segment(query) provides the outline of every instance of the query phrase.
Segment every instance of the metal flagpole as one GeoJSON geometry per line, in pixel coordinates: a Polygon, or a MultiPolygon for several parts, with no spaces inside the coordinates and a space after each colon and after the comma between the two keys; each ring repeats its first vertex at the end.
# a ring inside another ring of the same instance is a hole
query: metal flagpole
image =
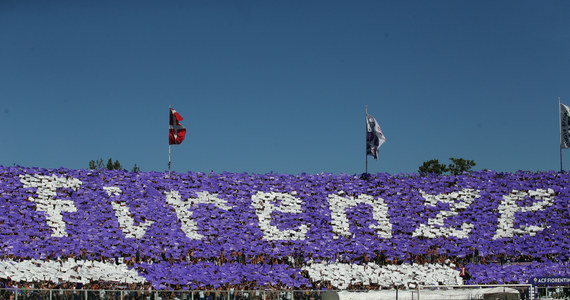
{"type": "MultiPolygon", "coordinates": [[[[171,165],[171,146],[169,141],[169,149],[168,166],[168,176],[170,179],[171,165]]],[[[169,105],[169,139],[170,137],[170,124],[172,121],[171,117],[172,119],[170,108],[171,110],[171,105],[169,105]]]]}
{"type": "Polygon", "coordinates": [[[367,156],[368,143],[367,145],[368,141],[367,138],[368,134],[368,130],[367,109],[367,104],[365,107],[365,131],[366,135],[365,144],[365,174],[368,174],[368,167],[367,160],[368,154],[367,156]]]}
{"type": "Polygon", "coordinates": [[[560,172],[564,171],[563,170],[562,157],[562,137],[561,118],[561,104],[560,97],[558,97],[558,102],[559,114],[558,112],[559,118],[559,124],[560,142],[559,148],[560,156],[560,172]]]}

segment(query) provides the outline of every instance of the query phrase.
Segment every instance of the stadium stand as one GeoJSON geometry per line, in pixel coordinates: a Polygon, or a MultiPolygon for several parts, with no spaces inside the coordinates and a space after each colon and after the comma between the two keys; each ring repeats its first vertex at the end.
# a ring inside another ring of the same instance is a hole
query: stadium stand
{"type": "Polygon", "coordinates": [[[550,172],[503,173],[484,171],[456,176],[434,176],[374,174],[364,180],[354,175],[313,174],[285,175],[281,174],[187,173],[140,172],[0,167],[0,287],[115,289],[201,289],[205,290],[306,289],[376,290],[390,288],[413,288],[418,285],[438,285],[504,283],[526,283],[530,277],[570,276],[570,241],[569,174],[550,172]]]}

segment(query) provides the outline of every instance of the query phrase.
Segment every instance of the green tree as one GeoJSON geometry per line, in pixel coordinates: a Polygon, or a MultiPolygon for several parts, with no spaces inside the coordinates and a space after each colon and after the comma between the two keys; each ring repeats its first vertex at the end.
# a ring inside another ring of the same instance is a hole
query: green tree
{"type": "Polygon", "coordinates": [[[450,158],[451,163],[447,165],[439,163],[438,159],[434,159],[427,161],[423,162],[422,166],[420,166],[418,171],[421,175],[432,174],[441,175],[449,171],[451,175],[459,175],[465,172],[470,172],[472,167],[476,165],[473,160],[466,160],[462,158],[450,158]]]}
{"type": "Polygon", "coordinates": [[[107,162],[106,169],[108,170],[112,170],[114,169],[114,165],[112,160],[110,157],[107,162]]]}
{"type": "Polygon", "coordinates": [[[113,169],[116,170],[120,170],[122,169],[122,165],[120,164],[118,160],[115,160],[114,164],[113,165],[113,169]]]}
{"type": "Polygon", "coordinates": [[[419,168],[419,173],[423,175],[429,174],[433,174],[440,175],[448,171],[448,169],[446,165],[442,164],[436,159],[431,159],[433,160],[425,161],[419,168]]]}
{"type": "Polygon", "coordinates": [[[115,160],[114,164],[111,158],[109,158],[107,162],[107,164],[106,168],[109,170],[121,170],[122,168],[122,167],[118,160],[115,160]]]}
{"type": "Polygon", "coordinates": [[[102,169],[104,165],[103,160],[104,159],[101,159],[97,160],[91,160],[89,163],[89,169],[93,170],[96,169],[102,169]]]}
{"type": "MultiPolygon", "coordinates": [[[[118,170],[124,170],[123,166],[121,164],[117,159],[113,162],[112,158],[108,158],[106,166],[103,159],[95,160],[91,160],[89,163],[89,169],[93,170],[96,169],[118,170]]],[[[133,168],[133,172],[139,172],[140,168],[135,164],[133,168]]]]}
{"type": "Polygon", "coordinates": [[[470,171],[472,167],[476,165],[474,161],[472,160],[466,160],[462,158],[451,158],[449,159],[453,162],[448,165],[448,168],[452,175],[459,175],[470,171]]]}

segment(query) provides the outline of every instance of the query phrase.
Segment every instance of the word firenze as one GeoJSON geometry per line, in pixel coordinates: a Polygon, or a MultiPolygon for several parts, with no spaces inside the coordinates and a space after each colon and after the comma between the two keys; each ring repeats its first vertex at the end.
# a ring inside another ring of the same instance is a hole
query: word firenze
{"type": "MultiPolygon", "coordinates": [[[[333,239],[350,238],[354,233],[352,227],[359,226],[377,238],[390,240],[393,236],[393,220],[391,220],[390,208],[382,197],[374,197],[366,194],[350,195],[343,191],[338,191],[324,196],[327,201],[321,208],[311,213],[307,211],[307,195],[300,195],[295,191],[288,192],[254,191],[249,194],[248,199],[240,198],[232,202],[237,205],[245,200],[251,202],[249,207],[239,209],[246,213],[252,209],[257,220],[257,226],[262,235],[261,239],[267,241],[304,241],[315,222],[323,221],[328,224],[333,239]],[[369,218],[357,224],[349,217],[362,210],[369,218]]],[[[467,239],[477,228],[472,219],[466,218],[458,223],[457,217],[466,213],[482,196],[482,191],[477,189],[465,188],[455,191],[435,194],[417,190],[423,201],[423,210],[416,210],[420,221],[410,231],[413,237],[424,238],[448,238],[467,239]]],[[[35,210],[45,217],[45,223],[49,228],[51,237],[69,237],[67,225],[63,217],[78,213],[77,201],[83,201],[76,193],[84,185],[80,179],[66,176],[26,174],[19,176],[20,182],[30,195],[26,200],[35,203],[35,210]],[[69,199],[74,192],[74,199],[69,199]]],[[[162,197],[165,205],[173,211],[178,221],[179,230],[190,240],[200,240],[204,238],[204,231],[200,228],[198,219],[207,224],[202,217],[194,216],[194,211],[203,205],[219,213],[213,214],[208,218],[216,218],[225,225],[239,225],[239,215],[237,207],[218,194],[203,190],[184,191],[184,197],[178,189],[166,189],[160,192],[153,188],[156,197],[162,197]],[[224,212],[231,213],[229,217],[224,217],[224,212]]],[[[543,211],[554,203],[556,193],[551,189],[537,189],[528,190],[512,190],[498,199],[498,206],[492,209],[495,215],[496,229],[492,236],[493,240],[518,236],[533,236],[548,227],[544,221],[529,225],[516,218],[523,213],[535,213],[543,211]]],[[[125,238],[142,239],[155,222],[160,222],[160,215],[154,211],[147,215],[141,215],[141,209],[137,210],[132,198],[124,193],[124,186],[99,184],[99,188],[103,193],[97,197],[106,198],[102,203],[110,203],[118,226],[125,238]]]]}

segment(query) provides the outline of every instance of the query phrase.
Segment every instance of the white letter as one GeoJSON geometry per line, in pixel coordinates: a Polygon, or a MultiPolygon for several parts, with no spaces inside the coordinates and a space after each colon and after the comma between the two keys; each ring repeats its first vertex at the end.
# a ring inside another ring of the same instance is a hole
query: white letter
{"type": "Polygon", "coordinates": [[[189,239],[200,239],[204,237],[198,231],[197,223],[192,218],[192,213],[190,210],[191,207],[198,204],[212,204],[221,209],[228,211],[231,207],[227,205],[226,201],[217,197],[217,194],[211,194],[207,192],[196,192],[198,198],[190,198],[183,202],[178,191],[166,192],[166,203],[172,206],[175,210],[177,217],[182,222],[181,229],[189,239]]]}
{"type": "Polygon", "coordinates": [[[69,188],[76,190],[82,183],[81,181],[75,178],[66,178],[53,176],[35,175],[32,176],[28,175],[20,176],[24,188],[37,188],[37,198],[29,197],[28,200],[36,203],[36,210],[45,212],[47,225],[53,230],[52,237],[61,237],[68,236],[63,219],[62,212],[76,212],[77,210],[72,200],[67,200],[55,199],[58,188],[69,188]]]}
{"type": "Polygon", "coordinates": [[[276,192],[267,193],[263,192],[258,192],[252,196],[252,202],[259,220],[259,224],[260,228],[264,234],[264,239],[269,240],[304,240],[308,227],[304,224],[300,225],[298,230],[280,230],[275,226],[271,225],[271,214],[275,211],[285,213],[301,213],[301,200],[289,194],[276,192]],[[280,200],[280,205],[278,206],[274,205],[275,200],[280,200]]]}
{"type": "Polygon", "coordinates": [[[544,230],[544,226],[531,225],[527,226],[523,225],[518,228],[513,228],[515,219],[515,213],[520,212],[538,211],[552,205],[554,201],[554,191],[551,189],[546,190],[538,189],[535,191],[520,191],[514,190],[508,195],[504,195],[501,203],[498,208],[500,215],[498,222],[497,231],[493,239],[512,237],[515,235],[525,235],[527,234],[533,236],[538,232],[544,230]],[[522,200],[526,197],[530,197],[534,199],[539,199],[542,201],[533,203],[531,206],[521,207],[516,204],[516,200],[522,200]]]}
{"type": "MultiPolygon", "coordinates": [[[[131,215],[129,208],[124,201],[114,201],[111,203],[119,224],[119,226],[127,238],[142,238],[146,232],[146,229],[155,222],[148,220],[145,222],[135,226],[133,217],[131,215]]],[[[108,196],[114,195],[116,196],[120,195],[122,191],[119,187],[115,187],[111,186],[112,187],[102,187],[107,193],[108,196]]]]}
{"type": "Polygon", "coordinates": [[[370,224],[369,227],[375,229],[380,237],[387,238],[391,238],[391,234],[392,226],[389,221],[388,214],[388,208],[383,199],[379,198],[375,199],[371,196],[364,194],[359,195],[356,199],[353,197],[343,197],[332,193],[329,197],[329,206],[331,211],[331,215],[333,231],[339,235],[350,236],[349,227],[349,221],[346,214],[346,210],[359,204],[366,204],[371,206],[373,219],[377,221],[378,225],[370,224]]]}
{"type": "Polygon", "coordinates": [[[434,218],[429,219],[427,224],[420,224],[420,225],[413,234],[414,237],[419,236],[423,236],[431,238],[442,237],[448,237],[467,238],[474,225],[470,223],[462,223],[461,230],[449,227],[444,227],[444,223],[446,218],[452,217],[458,214],[458,209],[464,209],[473,203],[475,199],[480,197],[480,191],[471,189],[463,189],[462,191],[446,194],[430,195],[420,190],[422,197],[426,200],[425,205],[435,207],[439,201],[451,205],[448,211],[443,210],[434,218]],[[461,200],[458,202],[454,202],[457,200],[461,200]]]}

